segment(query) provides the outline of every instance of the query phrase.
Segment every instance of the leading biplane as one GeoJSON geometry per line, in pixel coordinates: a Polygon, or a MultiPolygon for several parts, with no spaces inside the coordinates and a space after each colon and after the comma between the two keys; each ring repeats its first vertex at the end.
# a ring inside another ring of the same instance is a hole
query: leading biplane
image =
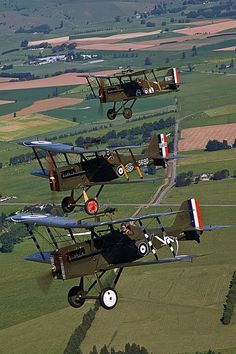
{"type": "Polygon", "coordinates": [[[143,178],[143,174],[141,168],[147,166],[160,166],[165,168],[168,161],[174,157],[169,157],[167,138],[167,134],[159,134],[153,136],[144,153],[134,154],[132,150],[143,146],[135,146],[113,147],[102,149],[87,149],[75,146],[44,141],[25,141],[19,144],[32,148],[42,170],[36,170],[31,172],[33,175],[42,177],[49,178],[51,191],[71,191],[71,195],[64,198],[61,204],[64,212],[69,212],[73,211],[79,200],[84,199],[84,207],[87,214],[91,215],[96,214],[99,208],[98,198],[102,190],[105,185],[113,184],[131,183],[156,181],[158,179],[150,178],[143,178]],[[43,167],[38,150],[44,150],[47,154],[48,167],[43,167]],[[93,186],[100,186],[94,198],[88,198],[88,190],[93,186]],[[74,189],[81,188],[82,192],[76,199],[74,196],[74,189]],[[129,175],[134,170],[136,170],[138,178],[131,179],[129,175]],[[121,151],[128,151],[128,154],[121,153],[121,151]],[[123,180],[118,178],[124,176],[123,180]],[[72,161],[76,158],[76,162],[72,161]]]}
{"type": "Polygon", "coordinates": [[[163,68],[149,69],[137,71],[128,70],[120,73],[116,73],[112,75],[103,75],[81,74],[80,77],[85,77],[88,83],[94,97],[95,98],[99,97],[101,104],[113,102],[113,107],[107,111],[107,116],[109,120],[114,120],[119,112],[122,110],[124,118],[129,119],[132,117],[132,108],[137,99],[151,97],[172,92],[177,91],[181,82],[180,81],[179,68],[171,68],[165,67],[163,68]],[[164,72],[164,69],[168,71],[160,77],[160,72],[164,72]],[[126,106],[129,102],[131,102],[130,108],[126,106]],[[121,103],[119,107],[115,107],[117,103],[121,103]],[[94,92],[98,89],[98,95],[94,92]],[[97,87],[96,89],[94,86],[94,81],[97,87]]]}
{"type": "Polygon", "coordinates": [[[148,265],[157,265],[165,263],[191,260],[197,256],[189,255],[178,255],[179,243],[183,241],[195,241],[199,243],[203,232],[221,229],[231,225],[217,225],[203,226],[199,203],[195,198],[183,202],[178,211],[174,212],[155,213],[147,215],[109,220],[98,222],[87,219],[79,221],[66,217],[36,214],[20,214],[8,217],[7,221],[26,224],[29,234],[39,251],[24,258],[36,262],[51,264],[51,278],[65,280],[73,278],[80,278],[79,284],[71,288],[68,293],[68,301],[71,306],[78,308],[82,306],[86,299],[99,299],[102,306],[106,309],[112,309],[117,303],[118,297],[115,288],[124,268],[148,265]],[[35,234],[38,226],[45,226],[54,251],[43,251],[35,234]],[[101,279],[105,273],[111,270],[115,270],[112,283],[108,287],[101,279]],[[165,228],[161,223],[160,218],[176,214],[173,224],[165,228]],[[60,248],[59,242],[63,235],[59,236],[58,229],[64,229],[65,237],[70,244],[60,248]],[[159,249],[166,247],[170,250],[171,256],[166,258],[159,258],[159,249]],[[93,276],[95,281],[85,290],[84,277],[93,276]],[[157,226],[148,229],[143,223],[146,219],[150,225],[151,218],[156,221],[157,226]],[[75,230],[88,230],[82,234],[75,233],[75,230]],[[92,289],[96,290],[98,285],[97,295],[91,293],[92,289]],[[90,231],[90,236],[86,235],[90,231]]]}

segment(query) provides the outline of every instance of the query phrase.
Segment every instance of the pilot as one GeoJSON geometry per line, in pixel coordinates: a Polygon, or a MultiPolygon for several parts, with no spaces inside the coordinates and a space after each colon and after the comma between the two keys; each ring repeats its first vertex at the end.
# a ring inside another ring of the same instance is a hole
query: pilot
{"type": "Polygon", "coordinates": [[[129,224],[126,224],[122,223],[120,227],[120,230],[123,235],[127,236],[131,236],[133,233],[129,224]]]}

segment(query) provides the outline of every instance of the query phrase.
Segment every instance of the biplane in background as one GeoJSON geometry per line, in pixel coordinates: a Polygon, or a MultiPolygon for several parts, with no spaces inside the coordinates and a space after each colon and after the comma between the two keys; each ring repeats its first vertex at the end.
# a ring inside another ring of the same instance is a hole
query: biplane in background
{"type": "Polygon", "coordinates": [[[191,199],[182,203],[178,212],[166,212],[134,217],[127,217],[119,219],[96,222],[88,219],[79,221],[66,217],[35,214],[20,214],[8,217],[7,221],[26,224],[30,236],[39,251],[24,258],[31,261],[51,264],[51,277],[45,276],[45,283],[53,278],[65,280],[80,277],[79,285],[71,288],[68,293],[68,301],[71,306],[78,308],[82,306],[86,299],[99,299],[102,306],[106,309],[112,309],[117,303],[118,298],[115,287],[124,268],[147,265],[191,260],[197,256],[189,255],[178,255],[179,242],[192,240],[200,243],[200,236],[205,231],[217,230],[230,225],[219,225],[203,226],[199,204],[196,199],[191,199]],[[43,251],[35,235],[35,226],[45,226],[47,230],[49,239],[55,251],[43,251]],[[108,286],[103,284],[101,280],[106,271],[116,269],[112,283],[108,286]],[[172,226],[166,228],[161,224],[160,217],[177,214],[172,226]],[[166,246],[170,250],[171,256],[167,258],[159,258],[157,250],[166,246]],[[84,288],[84,277],[93,275],[95,279],[87,289],[84,288]],[[142,220],[147,220],[150,225],[150,219],[155,219],[157,226],[153,228],[146,228],[142,220]],[[90,236],[84,234],[76,234],[75,229],[89,230],[90,236]],[[60,247],[58,242],[67,238],[67,246],[60,247]],[[96,289],[97,284],[99,288],[97,295],[91,295],[91,290],[96,289]],[[58,232],[58,228],[65,229],[65,237],[58,232]],[[151,257],[146,258],[150,252],[151,257]]]}
{"type": "Polygon", "coordinates": [[[180,84],[179,69],[177,68],[166,68],[160,68],[136,71],[129,70],[111,75],[92,75],[82,74],[78,76],[86,78],[94,97],[99,97],[101,104],[113,102],[113,107],[107,111],[107,118],[113,121],[121,110],[124,118],[129,119],[132,117],[132,108],[138,98],[145,98],[172,92],[178,90],[180,84]],[[96,83],[98,90],[98,96],[96,94],[93,86],[93,82],[96,83]],[[160,72],[165,70],[168,69],[165,75],[160,78],[160,72]],[[130,107],[127,107],[128,102],[132,101],[130,107]],[[116,108],[116,104],[121,102],[120,106],[116,108]]]}
{"type": "Polygon", "coordinates": [[[165,168],[168,160],[174,158],[169,156],[167,138],[167,134],[159,134],[153,136],[144,153],[138,154],[134,154],[132,149],[143,146],[134,146],[114,147],[106,149],[97,149],[91,150],[79,147],[45,141],[26,141],[19,143],[32,148],[35,155],[41,168],[40,170],[31,171],[32,175],[49,178],[51,191],[71,191],[71,195],[65,197],[62,201],[62,208],[64,212],[70,212],[74,210],[77,202],[83,198],[85,211],[90,215],[96,214],[99,208],[98,199],[104,185],[113,184],[131,183],[156,181],[158,179],[152,178],[144,178],[140,167],[149,166],[161,166],[165,168]],[[40,159],[39,150],[47,151],[48,167],[44,168],[40,159]],[[100,186],[94,198],[89,198],[87,193],[90,188],[98,185],[100,186]],[[129,174],[135,169],[139,178],[130,179],[129,174]],[[76,199],[74,196],[74,189],[81,188],[82,192],[76,199]],[[121,150],[130,152],[128,154],[120,154],[121,150]],[[76,163],[71,161],[76,158],[76,163]],[[118,178],[124,176],[123,180],[118,178]]]}

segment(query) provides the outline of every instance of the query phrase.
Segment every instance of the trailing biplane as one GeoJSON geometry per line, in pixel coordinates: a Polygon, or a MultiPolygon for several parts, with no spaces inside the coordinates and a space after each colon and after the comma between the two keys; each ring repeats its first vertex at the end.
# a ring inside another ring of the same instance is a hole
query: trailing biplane
{"type": "Polygon", "coordinates": [[[203,226],[199,204],[196,199],[191,199],[182,203],[178,212],[167,212],[96,222],[90,219],[78,221],[67,217],[35,214],[20,214],[8,217],[7,221],[26,224],[30,236],[39,251],[24,258],[31,261],[51,264],[51,278],[65,280],[73,278],[80,278],[79,284],[71,288],[68,293],[68,301],[71,306],[78,308],[82,306],[86,299],[99,299],[102,306],[106,309],[112,309],[117,304],[118,296],[115,287],[124,268],[148,265],[156,265],[165,263],[191,260],[197,256],[189,255],[178,255],[180,241],[195,241],[200,243],[201,234],[205,231],[217,230],[230,225],[217,225],[203,226]],[[37,226],[45,226],[54,251],[43,251],[36,236],[37,226]],[[176,214],[173,224],[165,229],[159,218],[176,214]],[[108,286],[101,280],[105,273],[111,270],[115,270],[112,283],[108,286]],[[165,258],[159,258],[159,250],[164,247],[168,247],[172,256],[165,258]],[[70,244],[60,247],[59,243],[63,235],[58,233],[58,229],[64,229],[65,237],[70,244]],[[84,277],[93,276],[95,281],[85,290],[84,277]],[[150,219],[154,219],[158,226],[147,228],[143,222],[147,219],[150,226],[150,219]],[[94,295],[91,293],[92,289],[96,290],[97,285],[99,287],[98,294],[94,295]],[[88,230],[79,234],[74,230],[88,230]],[[86,235],[90,231],[90,236],[86,235]]]}
{"type": "Polygon", "coordinates": [[[178,89],[180,84],[179,71],[177,68],[160,68],[135,71],[130,70],[110,75],[102,75],[82,74],[78,76],[86,78],[93,95],[95,98],[99,97],[101,104],[113,102],[113,107],[107,111],[107,117],[111,120],[115,119],[118,113],[122,110],[124,118],[129,119],[132,117],[132,108],[138,98],[142,98],[151,97],[179,90],[178,89]],[[160,72],[164,72],[162,71],[167,70],[164,76],[160,77],[160,72]],[[95,93],[96,89],[94,86],[94,81],[98,90],[98,95],[95,93]],[[131,102],[130,108],[126,106],[129,102],[131,102]],[[121,103],[119,107],[115,107],[117,103],[121,103]]]}
{"type": "Polygon", "coordinates": [[[141,146],[135,146],[113,147],[106,149],[98,149],[90,150],[83,148],[64,144],[54,143],[46,141],[26,141],[19,143],[32,148],[42,170],[31,171],[32,175],[49,178],[51,191],[66,191],[71,190],[71,195],[65,197],[62,201],[62,207],[65,213],[73,211],[79,200],[83,198],[85,211],[90,215],[96,214],[99,208],[98,199],[104,185],[113,184],[148,182],[158,180],[153,178],[143,178],[141,168],[149,165],[166,167],[167,161],[174,157],[169,157],[167,139],[167,135],[164,134],[154,135],[146,149],[145,153],[138,154],[134,154],[132,149],[141,146]],[[42,164],[38,150],[44,150],[47,154],[48,165],[45,169],[42,164]],[[94,198],[88,198],[88,190],[93,186],[99,186],[100,186],[94,198]],[[80,187],[83,191],[76,199],[74,196],[74,190],[80,187]],[[135,169],[139,178],[131,179],[129,175],[135,169]],[[128,151],[128,154],[122,154],[121,151],[128,151]],[[118,178],[124,176],[123,180],[118,178]]]}

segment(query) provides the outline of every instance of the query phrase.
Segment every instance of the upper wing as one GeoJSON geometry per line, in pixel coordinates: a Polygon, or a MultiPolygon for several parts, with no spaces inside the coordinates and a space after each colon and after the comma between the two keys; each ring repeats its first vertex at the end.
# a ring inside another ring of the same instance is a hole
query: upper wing
{"type": "Polygon", "coordinates": [[[100,79],[119,78],[126,77],[139,76],[145,74],[153,73],[154,72],[166,70],[171,68],[169,67],[158,67],[160,68],[151,69],[137,70],[139,71],[130,70],[126,70],[116,73],[110,75],[88,74],[82,74],[78,75],[79,77],[92,78],[102,78],[100,79]]]}
{"type": "Polygon", "coordinates": [[[73,146],[65,144],[55,143],[49,142],[51,141],[31,140],[27,140],[25,141],[19,143],[19,144],[33,148],[38,148],[47,151],[49,151],[57,153],[68,153],[81,154],[88,150],[86,150],[83,148],[73,146]]]}
{"type": "Polygon", "coordinates": [[[133,217],[129,217],[110,220],[99,222],[92,222],[84,220],[77,220],[66,217],[46,215],[40,214],[17,214],[13,216],[6,218],[7,221],[19,223],[23,223],[29,225],[37,225],[60,228],[68,229],[73,228],[81,228],[92,229],[101,226],[110,226],[114,224],[119,224],[132,221],[133,222],[140,220],[154,218],[158,218],[163,216],[174,215],[181,212],[177,211],[175,212],[171,212],[157,213],[144,215],[133,217]]]}
{"type": "Polygon", "coordinates": [[[48,215],[40,214],[17,214],[13,216],[11,216],[6,218],[7,221],[18,223],[23,223],[29,225],[34,225],[51,227],[64,228],[66,229],[78,227],[78,221],[70,218],[65,217],[48,215]]]}
{"type": "Polygon", "coordinates": [[[110,151],[126,150],[136,148],[142,148],[146,146],[144,145],[135,145],[112,147],[100,149],[87,149],[71,145],[58,143],[53,143],[49,141],[31,140],[28,140],[21,142],[18,144],[33,148],[38,148],[43,150],[52,152],[57,153],[64,153],[77,154],[96,153],[110,151]]]}

